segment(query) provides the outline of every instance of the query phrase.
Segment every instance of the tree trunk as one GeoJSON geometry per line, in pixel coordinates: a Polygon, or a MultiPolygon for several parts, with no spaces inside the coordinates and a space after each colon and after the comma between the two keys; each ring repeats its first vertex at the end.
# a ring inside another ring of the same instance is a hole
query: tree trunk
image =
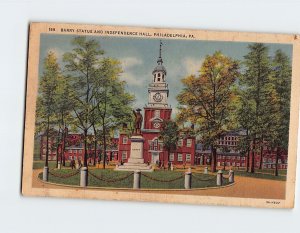
{"type": "Polygon", "coordinates": [[[48,115],[47,121],[47,125],[46,138],[46,154],[45,163],[45,167],[48,167],[48,163],[49,149],[49,144],[48,146],[49,142],[49,136],[50,120],[48,115]]]}
{"type": "Polygon", "coordinates": [[[94,159],[93,164],[95,167],[96,163],[97,151],[97,134],[96,129],[93,123],[94,137],[94,141],[95,139],[94,144],[94,159]]]}
{"type": "Polygon", "coordinates": [[[59,148],[57,145],[56,152],[56,168],[58,168],[59,154],[59,148]]]}
{"type": "Polygon", "coordinates": [[[85,129],[84,132],[84,167],[88,167],[87,160],[87,129],[85,129]]]}
{"type": "Polygon", "coordinates": [[[61,140],[60,139],[60,127],[59,129],[57,138],[56,147],[56,168],[58,168],[59,154],[59,144],[61,140]]]}
{"type": "Polygon", "coordinates": [[[247,161],[246,172],[249,172],[249,168],[250,158],[250,150],[248,147],[247,152],[247,161]]]}
{"type": "Polygon", "coordinates": [[[94,159],[93,164],[95,167],[96,163],[97,151],[97,140],[95,140],[94,145],[94,159]]]}
{"type": "Polygon", "coordinates": [[[263,141],[263,137],[262,135],[262,140],[260,148],[260,162],[259,169],[261,170],[262,169],[263,155],[263,148],[264,146],[263,141]]]}
{"type": "Polygon", "coordinates": [[[103,169],[105,169],[106,165],[106,156],[107,158],[106,151],[106,129],[104,120],[104,118],[102,122],[103,134],[103,153],[104,151],[103,160],[103,169]]]}
{"type": "Polygon", "coordinates": [[[278,162],[280,154],[280,149],[281,148],[277,147],[276,158],[275,170],[275,174],[273,175],[278,176],[279,175],[278,168],[278,162]]]}
{"type": "Polygon", "coordinates": [[[253,141],[253,142],[251,154],[252,155],[251,159],[251,163],[250,172],[253,173],[254,173],[255,169],[254,170],[255,156],[255,148],[256,144],[255,146],[256,142],[254,138],[253,141]]]}
{"type": "Polygon", "coordinates": [[[212,155],[211,162],[211,172],[216,172],[216,148],[213,147],[215,146],[211,146],[212,150],[212,154],[210,155],[212,155]]]}
{"type": "Polygon", "coordinates": [[[250,158],[250,149],[249,140],[248,139],[249,133],[248,128],[246,132],[247,140],[247,161],[246,168],[246,172],[249,172],[249,168],[250,158]]]}
{"type": "Polygon", "coordinates": [[[63,135],[63,139],[62,154],[62,165],[65,166],[66,166],[65,161],[65,153],[64,155],[65,150],[66,138],[66,131],[64,127],[63,135]]]}

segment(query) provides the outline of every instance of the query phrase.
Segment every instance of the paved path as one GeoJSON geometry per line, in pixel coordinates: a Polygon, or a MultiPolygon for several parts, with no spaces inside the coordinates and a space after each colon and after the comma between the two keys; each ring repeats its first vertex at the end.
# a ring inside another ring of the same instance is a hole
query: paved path
{"type": "MultiPolygon", "coordinates": [[[[121,192],[137,192],[158,193],[181,194],[193,195],[208,196],[232,197],[251,198],[281,199],[285,199],[285,187],[286,183],[285,181],[281,181],[265,179],[248,177],[235,176],[235,184],[231,186],[227,187],[220,188],[214,189],[194,190],[170,191],[159,191],[137,190],[139,191],[131,190],[118,190],[121,192]]],[[[38,177],[38,174],[42,172],[42,169],[37,169],[33,171],[33,187],[42,188],[48,188],[71,189],[71,187],[67,187],[56,185],[43,183],[38,177]]]]}

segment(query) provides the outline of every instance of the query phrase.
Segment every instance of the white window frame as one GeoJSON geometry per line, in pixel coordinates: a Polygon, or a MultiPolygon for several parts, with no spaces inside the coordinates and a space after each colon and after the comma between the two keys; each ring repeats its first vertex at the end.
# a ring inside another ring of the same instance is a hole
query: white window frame
{"type": "Polygon", "coordinates": [[[183,157],[182,153],[178,153],[177,156],[177,161],[182,162],[183,161],[183,157]]]}
{"type": "Polygon", "coordinates": [[[155,110],[154,113],[154,117],[159,118],[160,118],[160,110],[155,110]]]}
{"type": "Polygon", "coordinates": [[[169,158],[169,159],[171,162],[174,161],[174,153],[170,153],[169,158]]]}
{"type": "Polygon", "coordinates": [[[187,153],[186,156],[186,161],[189,162],[191,161],[191,154],[187,153]]]}
{"type": "Polygon", "coordinates": [[[187,139],[186,146],[188,147],[192,147],[192,139],[187,139]]]}
{"type": "Polygon", "coordinates": [[[179,139],[178,142],[178,146],[182,147],[183,145],[183,139],[179,139]]]}
{"type": "Polygon", "coordinates": [[[126,160],[127,158],[127,151],[122,151],[122,160],[126,160]]]}
{"type": "Polygon", "coordinates": [[[126,136],[124,136],[122,140],[122,144],[127,144],[128,142],[128,137],[126,136]]]}

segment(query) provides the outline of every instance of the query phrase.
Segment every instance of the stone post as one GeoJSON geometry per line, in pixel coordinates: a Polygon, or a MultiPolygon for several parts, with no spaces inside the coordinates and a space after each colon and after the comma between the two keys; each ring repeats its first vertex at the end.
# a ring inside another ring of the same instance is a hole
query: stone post
{"type": "Polygon", "coordinates": [[[49,167],[45,166],[43,170],[43,181],[48,181],[49,169],[49,167]]]}
{"type": "Polygon", "coordinates": [[[207,165],[204,169],[204,174],[208,174],[208,168],[207,165]]]}
{"type": "Polygon", "coordinates": [[[141,171],[137,170],[138,171],[134,171],[134,178],[133,185],[133,189],[140,189],[141,183],[141,171]]]}
{"type": "Polygon", "coordinates": [[[61,163],[62,162],[58,161],[58,169],[61,169],[61,163]]]}
{"type": "Polygon", "coordinates": [[[230,168],[229,175],[229,183],[234,183],[234,171],[231,169],[230,168]]]}
{"type": "Polygon", "coordinates": [[[82,187],[86,187],[88,184],[88,168],[86,167],[82,167],[80,171],[80,186],[82,187]]]}
{"type": "Polygon", "coordinates": [[[217,186],[222,186],[223,180],[223,171],[221,170],[219,170],[217,174],[217,186]]]}
{"type": "Polygon", "coordinates": [[[186,173],[185,171],[185,181],[184,185],[185,189],[191,189],[191,184],[192,174],[190,170],[189,169],[186,173]]]}

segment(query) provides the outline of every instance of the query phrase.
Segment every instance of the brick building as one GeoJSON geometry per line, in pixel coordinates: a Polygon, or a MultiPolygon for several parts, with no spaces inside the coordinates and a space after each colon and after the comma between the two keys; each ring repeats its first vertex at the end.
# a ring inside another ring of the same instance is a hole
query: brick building
{"type": "MultiPolygon", "coordinates": [[[[163,121],[171,119],[172,109],[168,103],[169,91],[168,85],[166,81],[167,71],[163,64],[163,60],[161,54],[161,43],[160,45],[159,56],[157,61],[157,65],[154,69],[152,73],[151,83],[148,86],[148,103],[144,108],[144,119],[142,133],[144,140],[143,153],[144,157],[144,161],[153,164],[164,161],[165,165],[170,160],[174,164],[194,164],[195,152],[195,138],[187,136],[187,137],[182,136],[178,142],[176,150],[170,152],[170,156],[163,146],[163,142],[159,140],[159,137],[163,121]]],[[[120,153],[119,161],[127,162],[127,161],[130,156],[130,139],[127,133],[121,132],[119,139],[119,155],[120,153]]]]}
{"type": "MultiPolygon", "coordinates": [[[[240,139],[246,135],[245,130],[237,130],[239,131],[234,131],[223,134],[218,141],[217,158],[217,167],[223,167],[246,168],[248,161],[247,154],[241,154],[237,147],[240,139]]],[[[262,168],[267,168],[274,169],[276,165],[276,150],[272,149],[265,144],[262,151],[262,168]]],[[[201,144],[197,144],[196,147],[195,165],[210,165],[211,154],[211,150],[206,148],[201,144]]],[[[278,163],[278,169],[287,169],[288,156],[287,152],[283,152],[279,158],[278,163]]],[[[260,166],[261,158],[260,153],[256,153],[254,159],[255,163],[254,166],[257,170],[260,166]]]]}
{"type": "MultiPolygon", "coordinates": [[[[83,160],[84,152],[84,148],[83,135],[78,133],[69,133],[67,128],[66,130],[65,148],[64,155],[65,159],[68,160],[74,159],[77,160],[83,160]]],[[[62,139],[58,143],[58,132],[53,130],[50,137],[48,141],[49,145],[49,161],[56,160],[56,154],[61,155],[63,144],[64,143],[62,139]]],[[[107,147],[107,159],[110,161],[114,160],[118,160],[118,138],[112,138],[111,141],[107,147]]],[[[46,135],[44,134],[40,136],[40,159],[45,161],[46,153],[46,135]]],[[[94,157],[94,143],[88,143],[87,150],[88,158],[93,159],[94,157]]],[[[102,151],[100,146],[98,144],[97,149],[97,158],[101,157],[102,151]]],[[[94,135],[89,135],[91,142],[94,135]]]]}

